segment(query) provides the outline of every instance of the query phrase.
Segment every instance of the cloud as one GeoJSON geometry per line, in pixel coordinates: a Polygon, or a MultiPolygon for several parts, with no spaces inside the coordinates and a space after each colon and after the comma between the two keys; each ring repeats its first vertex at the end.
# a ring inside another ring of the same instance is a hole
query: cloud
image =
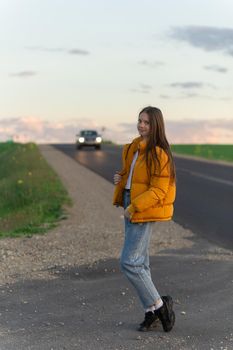
{"type": "Polygon", "coordinates": [[[204,66],[204,69],[214,71],[220,73],[224,73],[228,72],[228,69],[227,68],[216,65],[207,65],[209,66],[204,66]]]}
{"type": "Polygon", "coordinates": [[[233,136],[233,120],[226,120],[216,119],[214,120],[191,120],[187,121],[183,120],[177,121],[167,121],[166,126],[167,134],[169,139],[173,144],[186,143],[223,143],[227,143],[232,144],[233,136]]]}
{"type": "Polygon", "coordinates": [[[172,87],[176,88],[179,87],[183,89],[191,89],[202,88],[206,87],[217,88],[212,84],[200,82],[188,81],[186,82],[175,82],[170,84],[169,86],[172,87]]]}
{"type": "Polygon", "coordinates": [[[224,28],[204,26],[185,26],[183,27],[173,27],[170,33],[170,37],[177,40],[185,42],[195,47],[200,48],[206,51],[219,51],[229,55],[233,57],[233,28],[224,28]]]}
{"type": "Polygon", "coordinates": [[[162,95],[161,93],[160,98],[165,99],[170,99],[171,97],[171,96],[163,94],[162,95]]]}
{"type": "MultiPolygon", "coordinates": [[[[120,123],[111,128],[106,125],[106,130],[102,132],[101,127],[94,121],[90,119],[82,119],[62,121],[56,122],[43,120],[36,117],[31,116],[27,117],[18,117],[1,119],[0,128],[0,142],[12,139],[16,142],[57,143],[75,143],[76,135],[81,129],[92,128],[102,133],[104,138],[121,144],[130,142],[133,138],[138,136],[136,123],[120,123]]],[[[166,131],[169,142],[174,144],[179,143],[232,143],[233,137],[233,120],[224,120],[217,119],[213,120],[181,120],[177,121],[165,120],[166,131]]]]}
{"type": "Polygon", "coordinates": [[[162,93],[159,97],[163,99],[167,99],[167,100],[172,98],[174,99],[178,99],[195,98],[211,98],[208,96],[200,95],[200,94],[192,92],[186,92],[181,95],[179,96],[172,96],[163,94],[162,93]]]}
{"type": "Polygon", "coordinates": [[[70,143],[75,142],[75,137],[78,132],[83,128],[94,128],[98,130],[98,126],[93,120],[87,119],[63,121],[58,122],[42,120],[42,119],[32,116],[26,116],[28,117],[23,117],[7,118],[1,119],[0,128],[0,141],[4,141],[12,139],[16,142],[29,142],[31,141],[39,143],[54,143],[65,142],[70,143]]]}
{"type": "Polygon", "coordinates": [[[146,60],[141,60],[143,61],[139,61],[138,64],[141,65],[151,68],[156,68],[161,66],[165,64],[163,63],[165,62],[159,61],[150,62],[146,60]]]}
{"type": "Polygon", "coordinates": [[[171,99],[171,98],[175,99],[198,98],[212,100],[220,100],[227,101],[232,100],[232,97],[226,96],[220,97],[213,94],[203,94],[197,93],[195,89],[201,89],[205,87],[210,87],[215,90],[217,90],[217,89],[213,84],[209,84],[200,82],[177,82],[169,84],[168,86],[176,89],[179,88],[183,89],[178,92],[181,94],[174,96],[176,95],[172,95],[162,94],[159,97],[163,99],[171,99]]]}
{"type": "Polygon", "coordinates": [[[204,84],[201,82],[175,82],[170,84],[171,87],[179,87],[187,89],[194,88],[200,88],[204,87],[204,84]]]}
{"type": "Polygon", "coordinates": [[[76,55],[89,55],[90,53],[88,51],[79,49],[74,49],[67,51],[71,54],[76,55]]]}
{"type": "MultiPolygon", "coordinates": [[[[167,120],[165,121],[167,137],[170,143],[174,144],[201,143],[227,143],[232,144],[233,136],[233,120],[224,120],[217,119],[213,120],[183,120],[175,121],[167,120]]],[[[119,130],[119,134],[121,131],[121,138],[123,144],[129,142],[132,138],[137,136],[136,123],[118,123],[119,130]]]]}
{"type": "Polygon", "coordinates": [[[151,90],[152,88],[152,86],[150,85],[141,83],[140,86],[141,88],[147,90],[151,90]]]}
{"type": "Polygon", "coordinates": [[[43,52],[48,52],[57,53],[62,52],[74,55],[89,55],[90,53],[89,51],[78,48],[68,49],[57,47],[52,48],[39,46],[26,46],[28,47],[24,47],[28,50],[43,52]]]}
{"type": "MultiPolygon", "coordinates": [[[[199,90],[204,88],[208,88],[209,87],[216,90],[217,88],[212,84],[201,82],[188,81],[186,82],[175,82],[168,85],[170,87],[175,89],[180,88],[181,90],[181,95],[179,96],[174,96],[174,98],[182,99],[187,98],[195,98],[214,99],[222,99],[220,98],[215,96],[205,95],[197,93],[197,89],[199,90]]],[[[168,98],[168,96],[166,95],[161,95],[161,98],[168,98]]]]}
{"type": "MultiPolygon", "coordinates": [[[[183,99],[198,98],[208,100],[212,100],[217,101],[215,100],[224,101],[231,101],[232,99],[232,97],[226,96],[221,97],[217,96],[204,94],[200,94],[195,92],[193,92],[186,90],[188,91],[185,91],[181,94],[178,96],[173,96],[174,99],[183,99]]],[[[162,96],[164,95],[161,95],[162,99],[163,98],[162,96]]],[[[170,98],[172,98],[171,96],[170,98]]]]}
{"type": "Polygon", "coordinates": [[[196,97],[203,98],[208,98],[208,96],[204,96],[197,93],[184,93],[186,94],[182,94],[184,95],[179,97],[182,98],[198,98],[196,97]]]}
{"type": "Polygon", "coordinates": [[[136,88],[130,89],[131,92],[135,92],[140,93],[148,94],[152,88],[152,86],[147,84],[141,83],[140,83],[138,88],[136,88]]]}
{"type": "Polygon", "coordinates": [[[34,76],[38,73],[34,71],[19,71],[21,72],[14,73],[10,73],[9,76],[22,78],[26,78],[34,76]]]}
{"type": "Polygon", "coordinates": [[[113,130],[112,133],[112,137],[111,139],[115,142],[119,144],[123,144],[131,142],[132,139],[138,136],[137,126],[137,122],[135,120],[135,123],[118,123],[115,128],[113,133],[113,130]]]}

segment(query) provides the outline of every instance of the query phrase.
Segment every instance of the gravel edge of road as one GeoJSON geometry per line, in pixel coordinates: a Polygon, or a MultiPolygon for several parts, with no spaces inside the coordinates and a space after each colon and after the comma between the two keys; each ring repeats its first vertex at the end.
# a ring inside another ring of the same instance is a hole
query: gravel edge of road
{"type": "MultiPolygon", "coordinates": [[[[121,208],[115,208],[112,204],[112,198],[114,186],[102,177],[81,165],[73,159],[49,145],[39,145],[40,150],[43,156],[56,172],[67,189],[73,202],[73,206],[66,208],[68,219],[60,221],[56,227],[44,235],[34,235],[30,238],[25,237],[17,238],[7,238],[0,240],[0,285],[9,284],[26,279],[47,279],[56,278],[56,268],[64,269],[86,265],[91,266],[99,261],[115,258],[119,258],[120,251],[123,243],[123,215],[121,208]]],[[[233,260],[233,252],[214,245],[203,239],[172,221],[156,223],[150,246],[150,255],[180,254],[181,250],[184,257],[197,256],[203,259],[214,260],[233,260]]]]}

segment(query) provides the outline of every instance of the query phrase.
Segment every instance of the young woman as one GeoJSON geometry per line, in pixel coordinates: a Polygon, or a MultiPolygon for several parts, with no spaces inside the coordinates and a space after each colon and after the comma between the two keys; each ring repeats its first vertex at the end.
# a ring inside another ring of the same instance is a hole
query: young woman
{"type": "Polygon", "coordinates": [[[139,327],[139,331],[148,331],[158,323],[160,319],[165,332],[169,332],[173,328],[175,321],[175,314],[173,310],[173,302],[171,296],[160,296],[155,286],[152,281],[149,263],[149,244],[154,222],[159,221],[166,221],[171,219],[173,215],[173,204],[175,199],[176,189],[176,181],[175,168],[169,144],[166,137],[163,116],[161,111],[157,108],[149,106],[143,109],[139,114],[137,127],[140,136],[134,139],[131,143],[124,146],[123,151],[123,164],[122,171],[118,172],[114,175],[114,184],[116,185],[114,194],[113,205],[124,207],[125,229],[125,239],[120,261],[122,270],[132,284],[135,288],[145,311],[145,318],[139,327]]]}

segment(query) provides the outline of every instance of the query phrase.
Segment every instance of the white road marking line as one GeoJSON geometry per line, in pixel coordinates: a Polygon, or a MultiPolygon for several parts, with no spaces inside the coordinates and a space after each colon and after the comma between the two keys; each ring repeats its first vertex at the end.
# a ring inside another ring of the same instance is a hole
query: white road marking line
{"type": "Polygon", "coordinates": [[[233,186],[233,182],[231,181],[225,180],[218,178],[206,175],[201,174],[201,173],[190,171],[186,169],[182,168],[177,168],[178,172],[179,170],[189,173],[191,175],[203,178],[208,180],[213,181],[224,184],[229,186],[233,186]]]}

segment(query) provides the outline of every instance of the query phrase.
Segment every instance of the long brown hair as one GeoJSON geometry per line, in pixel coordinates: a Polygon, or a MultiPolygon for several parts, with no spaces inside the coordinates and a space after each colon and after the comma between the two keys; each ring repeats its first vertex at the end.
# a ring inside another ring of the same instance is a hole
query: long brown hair
{"type": "Polygon", "coordinates": [[[143,113],[147,114],[149,118],[150,132],[146,148],[146,152],[145,155],[146,159],[147,169],[150,169],[153,161],[154,167],[155,170],[159,163],[159,167],[160,165],[159,157],[154,146],[158,146],[163,149],[166,153],[168,157],[168,162],[170,167],[170,171],[171,177],[176,182],[176,175],[175,166],[170,146],[167,140],[165,132],[165,128],[163,115],[160,109],[155,107],[149,106],[142,109],[139,114],[143,113]]]}

